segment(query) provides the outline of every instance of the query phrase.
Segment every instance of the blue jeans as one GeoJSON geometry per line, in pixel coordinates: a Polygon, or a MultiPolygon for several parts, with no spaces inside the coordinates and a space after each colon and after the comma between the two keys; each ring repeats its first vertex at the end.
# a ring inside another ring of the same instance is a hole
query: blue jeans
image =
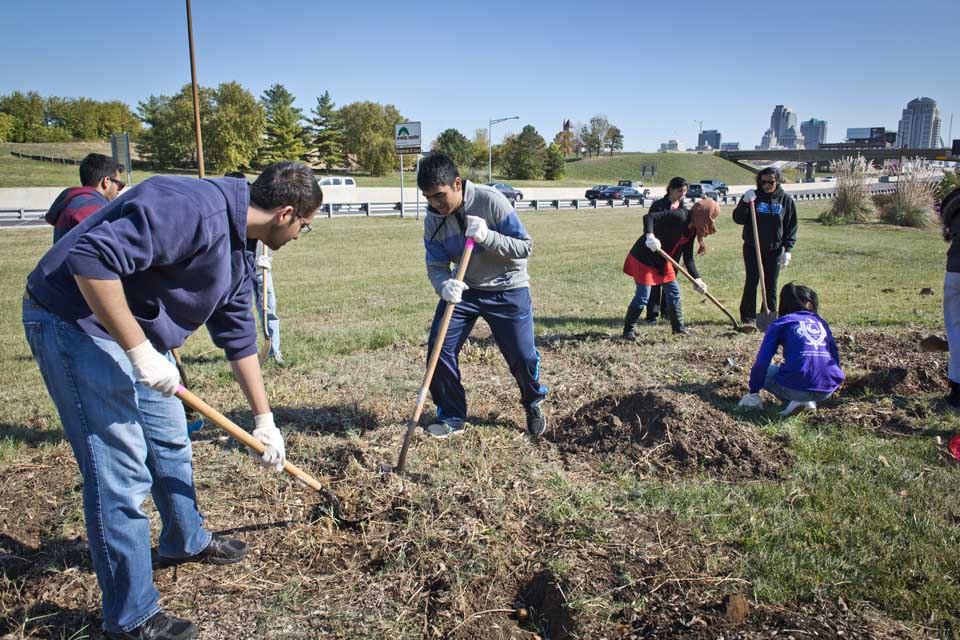
{"type": "Polygon", "coordinates": [[[820,392],[801,390],[785,387],[776,380],[776,376],[780,368],[778,365],[769,365],[763,387],[779,399],[784,402],[794,401],[799,402],[807,402],[811,401],[818,402],[825,400],[832,395],[832,392],[820,392]]]}
{"type": "MultiPolygon", "coordinates": [[[[662,291],[665,299],[664,308],[668,309],[676,306],[680,299],[680,289],[676,280],[661,285],[662,291]]],[[[641,310],[646,306],[649,300],[651,289],[650,285],[637,284],[635,295],[629,306],[634,309],[641,310]]]]}
{"type": "Polygon", "coordinates": [[[281,354],[280,343],[280,321],[276,313],[276,299],[272,276],[272,269],[267,271],[267,293],[266,324],[264,325],[264,312],[262,295],[263,289],[263,282],[262,269],[257,268],[257,283],[255,287],[255,296],[256,312],[262,327],[266,326],[266,334],[270,339],[270,349],[268,356],[275,357],[281,354]]]}
{"type": "MultiPolygon", "coordinates": [[[[494,292],[469,289],[464,292],[462,301],[456,305],[444,340],[435,372],[430,384],[430,391],[440,419],[451,426],[462,426],[467,414],[466,396],[461,381],[458,356],[478,318],[485,320],[519,387],[521,402],[526,409],[535,406],[546,397],[548,389],[540,383],[540,357],[535,345],[533,325],[533,311],[529,288],[523,288],[494,292]]],[[[442,298],[437,306],[428,341],[428,353],[432,351],[447,304],[442,298]]]]}
{"type": "Polygon", "coordinates": [[[141,506],[151,492],[163,525],[159,541],[159,554],[178,559],[200,553],[213,537],[203,526],[203,518],[198,509],[192,475],[192,449],[181,402],[135,382],[132,367],[122,348],[115,342],[90,336],[25,298],[23,303],[22,318],[26,336],[75,455],[83,480],[83,506],[90,554],[102,594],[105,631],[130,631],[159,611],[158,593],[152,581],[150,523],[141,506]]]}

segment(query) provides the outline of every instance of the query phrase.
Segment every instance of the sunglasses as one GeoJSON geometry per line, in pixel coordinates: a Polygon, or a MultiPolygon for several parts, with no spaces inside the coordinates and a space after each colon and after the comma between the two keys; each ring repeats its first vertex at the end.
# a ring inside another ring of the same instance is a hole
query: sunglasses
{"type": "Polygon", "coordinates": [[[776,180],[761,180],[760,183],[763,184],[767,184],[772,185],[776,184],[776,180]]]}
{"type": "Polygon", "coordinates": [[[309,223],[302,222],[300,223],[300,227],[299,234],[301,235],[309,233],[313,230],[309,223]]]}
{"type": "Polygon", "coordinates": [[[112,177],[107,178],[117,186],[118,192],[123,190],[127,184],[123,181],[112,177]]]}

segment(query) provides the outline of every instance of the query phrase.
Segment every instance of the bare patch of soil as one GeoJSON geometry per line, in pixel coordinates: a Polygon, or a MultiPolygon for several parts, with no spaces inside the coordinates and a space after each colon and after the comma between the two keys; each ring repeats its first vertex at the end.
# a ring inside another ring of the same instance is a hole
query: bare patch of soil
{"type": "Polygon", "coordinates": [[[639,473],[668,476],[703,473],[722,478],[775,478],[784,466],[790,463],[791,457],[781,444],[768,442],[750,425],[738,422],[693,395],[661,389],[648,389],[633,394],[608,396],[582,407],[569,417],[561,419],[549,435],[560,451],[569,456],[586,457],[598,465],[616,460],[639,473]]]}

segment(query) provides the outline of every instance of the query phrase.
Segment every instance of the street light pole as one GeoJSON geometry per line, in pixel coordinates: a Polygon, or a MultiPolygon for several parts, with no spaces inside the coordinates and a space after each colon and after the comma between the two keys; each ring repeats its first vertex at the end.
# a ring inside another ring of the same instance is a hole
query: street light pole
{"type": "Polygon", "coordinates": [[[488,129],[488,182],[492,182],[492,125],[509,120],[515,119],[519,119],[518,115],[517,116],[509,117],[489,120],[488,129]]]}

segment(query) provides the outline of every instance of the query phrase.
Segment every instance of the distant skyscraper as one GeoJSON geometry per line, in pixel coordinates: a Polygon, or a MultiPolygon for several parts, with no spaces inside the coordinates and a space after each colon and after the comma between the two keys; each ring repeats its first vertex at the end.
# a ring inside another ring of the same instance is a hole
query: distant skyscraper
{"type": "Polygon", "coordinates": [[[720,148],[721,151],[739,151],[740,147],[739,142],[722,142],[720,148]]]}
{"type": "Polygon", "coordinates": [[[661,144],[660,149],[661,152],[674,151],[679,151],[679,140],[672,139],[667,142],[661,144]]]}
{"type": "Polygon", "coordinates": [[[927,97],[922,97],[910,101],[903,111],[898,127],[896,146],[900,148],[936,148],[940,146],[940,113],[935,100],[927,97]]]}
{"type": "Polygon", "coordinates": [[[717,130],[703,130],[698,137],[698,149],[704,149],[708,147],[712,149],[719,149],[721,145],[721,133],[717,130]]]}
{"type": "Polygon", "coordinates": [[[760,144],[755,148],[761,150],[767,150],[778,146],[778,139],[774,130],[771,128],[765,131],[760,144]]]}
{"type": "Polygon", "coordinates": [[[780,144],[787,149],[804,149],[804,136],[798,133],[795,126],[789,126],[780,140],[780,144]]]}
{"type": "Polygon", "coordinates": [[[782,139],[785,135],[788,128],[797,126],[797,116],[789,107],[782,105],[776,105],[770,120],[770,129],[772,129],[778,140],[782,139]]]}
{"type": "Polygon", "coordinates": [[[827,121],[811,118],[810,120],[802,122],[800,126],[800,130],[803,137],[806,149],[816,149],[822,143],[826,142],[827,128],[827,121]]]}

